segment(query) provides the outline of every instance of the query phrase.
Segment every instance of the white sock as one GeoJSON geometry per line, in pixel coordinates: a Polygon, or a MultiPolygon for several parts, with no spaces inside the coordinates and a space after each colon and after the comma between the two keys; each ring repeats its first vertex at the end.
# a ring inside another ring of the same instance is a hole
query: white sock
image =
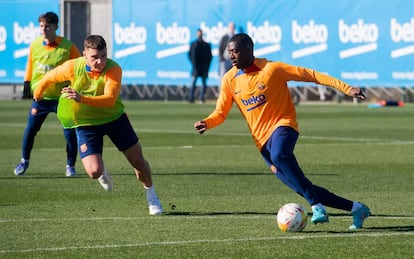
{"type": "Polygon", "coordinates": [[[144,185],[144,187],[146,191],[146,197],[148,201],[158,198],[157,194],[155,190],[154,185],[150,186],[152,187],[145,187],[144,185]]]}
{"type": "Polygon", "coordinates": [[[358,202],[353,202],[353,204],[351,212],[352,213],[361,208],[363,206],[358,202]]]}

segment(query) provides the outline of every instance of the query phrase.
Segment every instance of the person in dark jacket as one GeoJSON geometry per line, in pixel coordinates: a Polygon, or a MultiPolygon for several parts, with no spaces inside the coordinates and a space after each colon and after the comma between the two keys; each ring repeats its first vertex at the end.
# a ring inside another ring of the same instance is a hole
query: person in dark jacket
{"type": "Polygon", "coordinates": [[[197,79],[201,78],[202,82],[202,86],[201,90],[199,94],[199,99],[200,103],[205,103],[205,94],[207,86],[207,82],[208,74],[212,58],[211,45],[203,39],[203,33],[201,29],[197,29],[197,39],[191,43],[190,48],[188,55],[191,62],[192,68],[192,87],[190,91],[189,98],[189,102],[194,102],[197,79]]]}

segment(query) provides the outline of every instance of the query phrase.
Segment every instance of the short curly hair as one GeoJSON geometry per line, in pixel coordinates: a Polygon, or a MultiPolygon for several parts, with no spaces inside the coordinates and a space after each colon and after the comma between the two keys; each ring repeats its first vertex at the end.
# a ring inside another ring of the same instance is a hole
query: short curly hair
{"type": "Polygon", "coordinates": [[[254,45],[254,43],[251,37],[247,34],[243,33],[238,33],[240,34],[235,34],[230,40],[229,42],[236,42],[238,47],[240,48],[244,48],[249,49],[253,51],[254,45]]]}
{"type": "Polygon", "coordinates": [[[106,43],[103,37],[99,35],[89,35],[84,42],[84,48],[87,49],[92,49],[103,50],[107,48],[106,43]]]}

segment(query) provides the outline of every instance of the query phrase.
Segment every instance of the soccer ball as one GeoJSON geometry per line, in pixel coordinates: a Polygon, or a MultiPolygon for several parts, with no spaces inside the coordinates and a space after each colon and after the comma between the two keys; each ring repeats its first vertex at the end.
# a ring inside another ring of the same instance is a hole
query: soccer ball
{"type": "Polygon", "coordinates": [[[300,232],[306,227],[308,218],[307,212],[303,206],[297,203],[289,203],[282,206],[279,210],[277,214],[277,223],[279,228],[284,232],[300,232]]]}

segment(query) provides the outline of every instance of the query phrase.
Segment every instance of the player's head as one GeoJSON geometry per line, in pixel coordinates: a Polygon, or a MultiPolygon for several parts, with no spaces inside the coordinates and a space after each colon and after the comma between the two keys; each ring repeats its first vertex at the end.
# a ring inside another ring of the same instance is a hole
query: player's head
{"type": "Polygon", "coordinates": [[[99,35],[90,35],[85,39],[84,44],[84,51],[83,53],[87,63],[91,71],[96,72],[102,72],[106,64],[107,60],[107,50],[106,43],[103,37],[99,35]]]}
{"type": "Polygon", "coordinates": [[[45,13],[40,15],[38,19],[38,22],[44,22],[50,24],[58,25],[59,21],[58,15],[56,13],[52,12],[47,12],[45,13]]]}
{"type": "Polygon", "coordinates": [[[253,41],[250,36],[244,33],[240,33],[233,36],[230,40],[228,44],[227,49],[230,55],[231,61],[232,59],[232,64],[238,68],[242,69],[250,67],[254,63],[254,58],[253,51],[254,45],[253,41]]]}
{"type": "Polygon", "coordinates": [[[40,15],[38,19],[38,20],[40,27],[40,32],[43,37],[49,40],[53,41],[56,36],[56,31],[58,28],[59,19],[57,14],[53,12],[47,12],[45,13],[40,15]]]}

